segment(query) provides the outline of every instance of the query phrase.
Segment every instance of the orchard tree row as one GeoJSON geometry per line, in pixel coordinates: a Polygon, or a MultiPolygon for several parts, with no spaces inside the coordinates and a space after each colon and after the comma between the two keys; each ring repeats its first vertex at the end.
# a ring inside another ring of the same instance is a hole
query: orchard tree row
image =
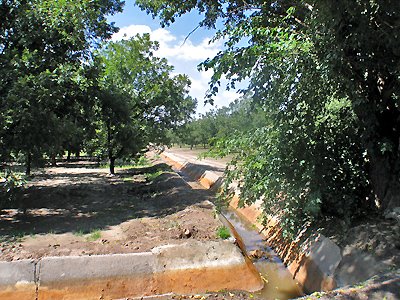
{"type": "Polygon", "coordinates": [[[200,146],[204,148],[208,148],[215,145],[220,140],[225,140],[237,137],[237,135],[253,131],[265,125],[265,114],[259,106],[253,106],[251,97],[247,95],[238,99],[231,103],[227,107],[215,108],[201,115],[197,118],[189,119],[178,127],[170,130],[168,135],[169,141],[172,145],[176,145],[180,147],[188,146],[192,149],[196,146],[200,146]]]}
{"type": "Polygon", "coordinates": [[[193,113],[197,102],[188,95],[190,81],[186,75],[172,75],[173,69],[166,60],[155,56],[158,44],[145,35],[117,42],[110,42],[111,35],[118,29],[105,18],[123,10],[123,2],[119,0],[66,0],[62,1],[40,0],[5,0],[0,2],[0,158],[2,164],[18,160],[23,161],[28,176],[33,165],[37,165],[45,156],[55,162],[56,156],[68,153],[78,153],[82,150],[110,160],[110,173],[114,173],[114,163],[117,158],[134,158],[151,142],[163,142],[166,130],[179,124],[193,113]]]}
{"type": "Polygon", "coordinates": [[[218,29],[214,41],[223,39],[226,47],[213,58],[201,63],[200,68],[213,71],[209,92],[209,102],[222,86],[221,79],[228,79],[228,90],[244,79],[251,83],[243,92],[251,95],[254,106],[258,105],[265,115],[265,123],[259,128],[213,142],[215,155],[234,155],[233,166],[227,170],[226,188],[232,180],[240,179],[241,201],[249,204],[262,197],[266,214],[280,214],[287,233],[296,233],[316,218],[326,215],[335,215],[349,220],[366,211],[370,215],[374,209],[382,212],[400,205],[400,0],[272,0],[164,1],[138,0],[139,5],[149,13],[160,18],[165,27],[187,12],[197,11],[204,17],[199,26],[218,29]]]}

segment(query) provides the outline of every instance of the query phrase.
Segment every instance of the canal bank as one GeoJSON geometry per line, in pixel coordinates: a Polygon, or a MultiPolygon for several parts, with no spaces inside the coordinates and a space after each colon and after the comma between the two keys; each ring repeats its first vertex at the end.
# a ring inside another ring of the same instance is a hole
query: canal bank
{"type": "MultiPolygon", "coordinates": [[[[399,230],[399,224],[383,220],[379,225],[369,224],[354,227],[350,230],[341,232],[342,236],[340,247],[336,244],[337,239],[332,240],[317,232],[313,234],[306,232],[295,240],[290,242],[284,239],[278,223],[274,217],[270,217],[267,226],[260,224],[258,217],[261,212],[261,201],[244,208],[238,208],[239,197],[237,193],[230,205],[240,217],[250,222],[251,226],[256,227],[263,233],[266,244],[273,248],[292,275],[304,288],[307,293],[332,290],[336,288],[343,288],[363,282],[376,275],[387,273],[392,274],[398,264],[398,248],[395,237],[399,230]],[[374,233],[376,237],[380,237],[375,232],[381,230],[383,235],[387,234],[391,238],[378,246],[385,246],[389,251],[389,255],[376,259],[375,253],[363,249],[373,249],[371,242],[375,245],[380,241],[368,239],[369,232],[374,233]],[[348,233],[348,240],[343,241],[348,233]]],[[[175,148],[176,152],[163,152],[163,158],[176,168],[196,180],[206,188],[210,188],[217,192],[221,185],[224,166],[219,160],[215,165],[211,159],[203,160],[188,158],[185,152],[175,148]]],[[[398,278],[393,281],[397,284],[398,278]]]]}

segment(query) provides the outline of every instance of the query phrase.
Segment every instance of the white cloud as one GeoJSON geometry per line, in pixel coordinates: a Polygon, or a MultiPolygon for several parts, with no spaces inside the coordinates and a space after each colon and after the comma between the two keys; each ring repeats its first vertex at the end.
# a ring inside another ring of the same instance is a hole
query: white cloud
{"type": "Polygon", "coordinates": [[[208,38],[203,39],[200,43],[194,44],[189,38],[185,41],[184,37],[179,39],[168,30],[161,28],[152,31],[148,25],[131,25],[126,27],[122,27],[119,32],[114,34],[112,37],[113,42],[123,39],[127,39],[139,34],[149,33],[152,40],[159,42],[160,46],[158,51],[158,55],[164,57],[178,59],[186,61],[195,61],[199,62],[216,55],[219,51],[221,47],[221,43],[210,43],[210,39],[208,38]]]}
{"type": "MultiPolygon", "coordinates": [[[[148,25],[131,25],[126,27],[121,28],[120,31],[112,36],[112,41],[117,41],[123,39],[127,39],[139,34],[149,33],[152,40],[158,41],[160,45],[159,49],[156,53],[157,56],[167,58],[170,64],[174,65],[175,69],[174,74],[183,73],[187,74],[192,82],[190,90],[190,95],[198,100],[198,104],[197,113],[204,113],[214,107],[209,104],[204,105],[204,97],[208,88],[208,84],[213,73],[212,70],[198,72],[197,65],[206,59],[214,57],[222,48],[222,42],[210,43],[210,39],[206,38],[198,42],[194,42],[188,38],[185,42],[185,36],[178,37],[174,35],[167,29],[161,28],[153,30],[148,25]]],[[[214,99],[214,104],[218,107],[225,106],[240,96],[233,91],[224,91],[222,88],[218,95],[214,99]]]]}
{"type": "Polygon", "coordinates": [[[151,32],[151,38],[154,40],[164,44],[164,43],[168,43],[176,40],[177,39],[173,34],[172,36],[171,32],[163,28],[159,28],[151,32]]]}
{"type": "Polygon", "coordinates": [[[128,25],[130,26],[120,28],[120,30],[116,33],[114,33],[112,37],[112,41],[116,41],[124,39],[128,39],[138,34],[151,33],[152,31],[150,27],[146,25],[128,25]]]}

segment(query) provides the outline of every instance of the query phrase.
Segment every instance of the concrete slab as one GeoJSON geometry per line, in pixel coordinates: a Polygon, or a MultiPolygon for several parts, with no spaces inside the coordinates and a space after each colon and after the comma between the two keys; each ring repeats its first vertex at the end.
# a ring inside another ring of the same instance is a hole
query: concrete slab
{"type": "Polygon", "coordinates": [[[310,249],[309,256],[317,265],[322,272],[328,276],[333,276],[342,258],[340,248],[333,242],[328,238],[320,234],[313,239],[310,249]]]}
{"type": "Polygon", "coordinates": [[[157,248],[152,252],[157,256],[159,270],[156,274],[157,288],[160,293],[167,293],[172,292],[179,293],[199,293],[207,291],[232,290],[245,290],[253,292],[262,289],[264,284],[258,272],[250,261],[244,257],[238,248],[233,243],[226,241],[216,242],[212,241],[208,242],[191,241],[181,245],[167,246],[157,248]]]}
{"type": "Polygon", "coordinates": [[[377,261],[373,256],[367,253],[355,249],[344,256],[338,267],[338,269],[335,275],[336,281],[338,282],[338,286],[343,286],[352,285],[362,281],[366,280],[375,275],[383,271],[388,269],[388,266],[382,263],[377,261]]]}
{"type": "Polygon", "coordinates": [[[254,291],[262,288],[263,282],[252,264],[248,263],[238,248],[232,243],[225,241],[218,242],[214,241],[204,242],[190,241],[183,244],[158,247],[147,253],[70,257],[53,257],[43,258],[39,265],[39,281],[38,300],[57,299],[113,299],[127,297],[138,297],[169,293],[196,293],[210,290],[235,289],[254,291]]]}
{"type": "Polygon", "coordinates": [[[6,262],[0,262],[0,299],[35,299],[36,295],[35,272],[35,262],[32,260],[20,260],[22,261],[6,262]]]}
{"type": "Polygon", "coordinates": [[[244,257],[237,246],[228,241],[216,241],[202,242],[193,240],[183,244],[163,246],[155,248],[151,251],[157,256],[157,272],[163,272],[166,270],[180,270],[198,268],[210,268],[214,267],[221,268],[227,266],[241,265],[246,263],[244,257]]]}
{"type": "Polygon", "coordinates": [[[156,262],[155,257],[149,252],[147,253],[138,253],[124,254],[104,255],[84,256],[44,257],[39,264],[40,286],[55,282],[74,280],[79,280],[89,278],[107,278],[114,277],[152,274],[155,270],[156,262]]]}
{"type": "Polygon", "coordinates": [[[154,255],[150,253],[135,253],[133,254],[99,255],[95,256],[67,257],[51,257],[43,258],[39,265],[39,286],[38,299],[98,299],[102,297],[105,299],[124,297],[131,295],[139,296],[152,294],[154,288],[153,281],[153,274],[155,269],[156,261],[154,255]]]}

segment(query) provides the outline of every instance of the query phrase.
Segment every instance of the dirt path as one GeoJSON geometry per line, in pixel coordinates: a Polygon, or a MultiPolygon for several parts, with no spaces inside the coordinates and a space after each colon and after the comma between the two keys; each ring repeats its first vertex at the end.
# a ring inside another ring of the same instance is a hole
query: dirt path
{"type": "Polygon", "coordinates": [[[117,176],[110,177],[105,169],[96,168],[92,165],[81,162],[48,169],[35,175],[24,194],[18,207],[11,207],[0,212],[0,260],[17,260],[25,258],[37,258],[45,256],[85,255],[115,253],[141,252],[149,250],[156,246],[167,244],[177,244],[187,239],[208,240],[216,239],[216,228],[222,224],[215,218],[214,208],[207,200],[213,200],[212,194],[207,191],[193,189],[165,165],[155,160],[153,167],[122,170],[117,170],[117,176]]]}

